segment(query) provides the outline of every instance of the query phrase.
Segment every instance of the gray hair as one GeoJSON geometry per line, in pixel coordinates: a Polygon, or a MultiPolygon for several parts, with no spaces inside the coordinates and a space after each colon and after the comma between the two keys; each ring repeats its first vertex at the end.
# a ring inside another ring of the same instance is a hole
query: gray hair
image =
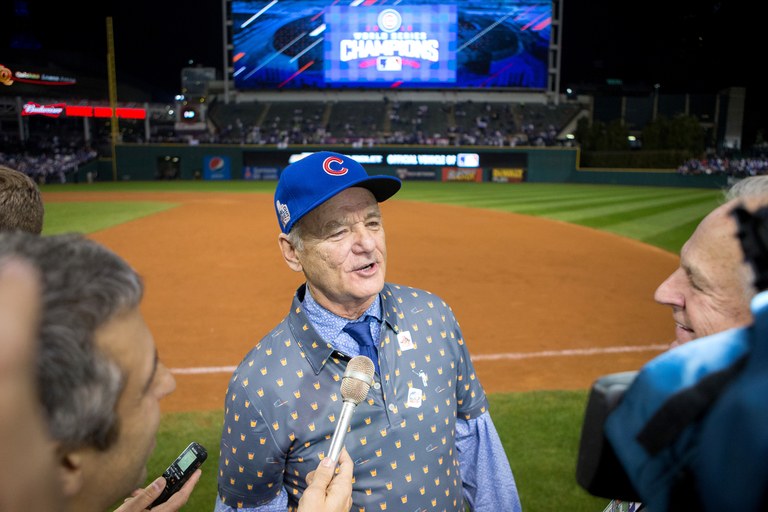
{"type": "Polygon", "coordinates": [[[759,198],[764,199],[758,202],[763,205],[768,204],[768,175],[757,175],[748,177],[740,180],[727,189],[724,194],[726,202],[735,199],[759,198]]]}
{"type": "Polygon", "coordinates": [[[289,242],[297,252],[303,251],[304,247],[305,228],[303,227],[303,223],[304,217],[296,221],[287,235],[287,238],[289,242]]]}
{"type": "Polygon", "coordinates": [[[10,230],[20,230],[37,234],[42,233],[44,216],[44,205],[37,184],[26,174],[6,166],[0,165],[0,231],[10,230]]]}
{"type": "Polygon", "coordinates": [[[88,446],[104,451],[116,441],[119,431],[117,403],[124,386],[125,377],[121,368],[96,346],[95,332],[118,314],[139,306],[143,293],[143,285],[140,277],[124,260],[103,246],[76,233],[43,237],[23,232],[0,233],[0,260],[14,255],[32,263],[41,274],[42,298],[39,352],[37,369],[40,399],[45,411],[51,436],[68,448],[88,446]]]}

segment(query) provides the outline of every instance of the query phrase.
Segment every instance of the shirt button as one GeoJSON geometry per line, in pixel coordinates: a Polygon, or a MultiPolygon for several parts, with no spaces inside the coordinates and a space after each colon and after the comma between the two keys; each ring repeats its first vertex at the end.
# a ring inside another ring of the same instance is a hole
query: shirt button
{"type": "Polygon", "coordinates": [[[381,388],[381,384],[379,382],[375,382],[373,385],[374,389],[379,390],[381,388]]]}
{"type": "Polygon", "coordinates": [[[395,408],[395,405],[393,404],[389,404],[388,409],[392,412],[394,412],[395,408]]]}

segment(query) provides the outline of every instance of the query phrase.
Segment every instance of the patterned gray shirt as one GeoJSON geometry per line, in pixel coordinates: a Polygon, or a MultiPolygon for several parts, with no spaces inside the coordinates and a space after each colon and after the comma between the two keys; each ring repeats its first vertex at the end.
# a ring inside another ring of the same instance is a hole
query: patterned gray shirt
{"type": "MultiPolygon", "coordinates": [[[[355,462],[353,491],[354,511],[416,511],[427,510],[464,511],[464,504],[455,443],[456,418],[473,419],[487,412],[488,404],[463,341],[459,325],[447,304],[430,292],[387,283],[380,295],[383,321],[378,344],[380,371],[366,399],[357,406],[344,444],[355,462]]],[[[218,477],[219,501],[232,508],[255,507],[272,502],[286,487],[289,509],[294,509],[306,486],[305,477],[327,453],[341,408],[340,383],[349,358],[320,337],[309,322],[302,307],[304,285],[297,291],[289,315],[248,353],[233,374],[227,392],[218,477]]]]}

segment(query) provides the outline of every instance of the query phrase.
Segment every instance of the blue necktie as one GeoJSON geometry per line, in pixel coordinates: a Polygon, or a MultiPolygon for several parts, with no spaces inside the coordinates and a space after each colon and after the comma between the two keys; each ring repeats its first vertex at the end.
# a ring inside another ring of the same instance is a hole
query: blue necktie
{"type": "Polygon", "coordinates": [[[375,370],[378,374],[379,370],[377,351],[371,332],[369,321],[371,317],[367,315],[359,322],[350,322],[342,329],[348,334],[358,343],[360,350],[360,354],[368,357],[373,361],[375,370]]]}

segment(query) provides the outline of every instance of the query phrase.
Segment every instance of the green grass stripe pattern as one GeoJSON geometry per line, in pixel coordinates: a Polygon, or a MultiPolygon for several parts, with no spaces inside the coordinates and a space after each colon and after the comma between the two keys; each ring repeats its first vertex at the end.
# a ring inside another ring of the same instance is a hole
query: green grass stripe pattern
{"type": "Polygon", "coordinates": [[[668,251],[677,253],[701,219],[722,201],[722,192],[714,189],[697,189],[600,185],[532,184],[443,184],[442,190],[436,190],[428,184],[418,183],[398,194],[398,198],[490,209],[544,217],[603,230],[651,244],[668,251]]]}
{"type": "MultiPolygon", "coordinates": [[[[612,231],[622,235],[645,240],[660,233],[683,225],[690,226],[691,222],[704,217],[719,203],[706,201],[700,201],[690,204],[683,204],[673,208],[643,209],[636,215],[629,217],[614,217],[611,223],[600,222],[596,227],[612,231]]],[[[692,230],[687,233],[686,239],[691,234],[692,230]]],[[[697,223],[694,221],[694,228],[697,223]]]]}
{"type": "Polygon", "coordinates": [[[88,234],[136,219],[157,213],[175,207],[175,203],[138,201],[92,202],[56,202],[50,201],[45,203],[45,211],[43,235],[50,235],[73,231],[88,234]]]}
{"type": "Polygon", "coordinates": [[[549,198],[546,202],[542,201],[534,208],[526,208],[519,211],[540,216],[555,217],[561,219],[565,217],[577,218],[587,216],[591,216],[593,211],[602,210],[606,212],[619,211],[631,208],[631,205],[640,204],[645,205],[649,203],[663,202],[665,204],[673,204],[680,198],[666,194],[648,195],[630,194],[618,194],[609,196],[584,195],[580,197],[563,201],[556,198],[549,198]]]}
{"type": "Polygon", "coordinates": [[[682,198],[674,196],[659,196],[654,198],[642,197],[629,197],[617,198],[611,201],[591,201],[574,208],[567,208],[562,211],[552,211],[546,215],[566,222],[573,222],[594,227],[601,227],[614,225],[618,222],[624,222],[629,216],[633,219],[655,214],[660,211],[678,210],[692,204],[698,205],[704,203],[709,207],[712,198],[704,197],[683,196],[682,198]]]}
{"type": "Polygon", "coordinates": [[[644,238],[645,243],[679,254],[685,241],[697,227],[699,220],[690,220],[690,221],[662,232],[644,238]]]}

